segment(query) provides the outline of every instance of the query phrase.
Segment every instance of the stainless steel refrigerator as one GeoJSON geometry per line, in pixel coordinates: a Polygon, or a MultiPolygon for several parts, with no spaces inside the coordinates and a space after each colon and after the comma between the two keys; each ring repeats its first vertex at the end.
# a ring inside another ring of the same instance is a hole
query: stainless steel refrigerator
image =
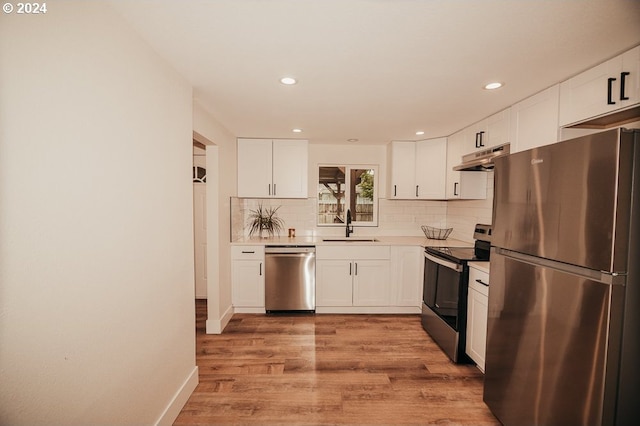
{"type": "Polygon", "coordinates": [[[614,129],[495,159],[495,182],[488,328],[484,400],[503,425],[636,425],[640,417],[640,183],[640,130],[614,129]]]}

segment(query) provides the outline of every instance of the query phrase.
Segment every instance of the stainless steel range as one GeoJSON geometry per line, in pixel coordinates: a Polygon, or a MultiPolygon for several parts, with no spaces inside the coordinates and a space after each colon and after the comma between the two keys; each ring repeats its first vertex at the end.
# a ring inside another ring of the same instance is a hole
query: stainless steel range
{"type": "Polygon", "coordinates": [[[489,261],[491,225],[476,224],[474,233],[475,243],[474,247],[425,247],[424,285],[423,289],[422,322],[423,327],[427,332],[440,346],[447,355],[456,363],[469,362],[464,350],[466,341],[466,321],[468,282],[468,261],[489,261]]]}

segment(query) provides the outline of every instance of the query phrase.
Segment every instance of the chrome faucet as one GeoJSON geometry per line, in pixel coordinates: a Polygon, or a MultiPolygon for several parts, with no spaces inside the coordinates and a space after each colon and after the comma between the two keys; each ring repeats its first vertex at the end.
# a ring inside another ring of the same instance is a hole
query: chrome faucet
{"type": "Polygon", "coordinates": [[[350,209],[347,209],[346,218],[346,237],[350,237],[350,234],[354,232],[353,226],[351,224],[352,221],[350,209]]]}

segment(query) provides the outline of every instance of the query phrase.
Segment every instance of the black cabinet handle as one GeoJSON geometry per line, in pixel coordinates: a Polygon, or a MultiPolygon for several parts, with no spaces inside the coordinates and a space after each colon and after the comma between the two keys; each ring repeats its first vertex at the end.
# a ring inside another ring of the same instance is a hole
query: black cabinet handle
{"type": "Polygon", "coordinates": [[[355,275],[357,276],[358,274],[357,261],[355,264],[355,275]]]}
{"type": "Polygon", "coordinates": [[[273,187],[273,195],[276,196],[276,185],[274,182],[273,187]]]}
{"type": "Polygon", "coordinates": [[[616,78],[608,78],[607,97],[607,104],[612,105],[616,104],[616,102],[612,100],[612,90],[613,82],[616,81],[616,78]]]}
{"type": "Polygon", "coordinates": [[[475,136],[475,147],[478,148],[480,147],[479,142],[479,135],[480,137],[479,133],[476,133],[475,136]]]}
{"type": "Polygon", "coordinates": [[[352,267],[353,265],[350,261],[349,267],[350,265],[349,270],[349,274],[351,277],[352,273],[352,267]]]}
{"type": "Polygon", "coordinates": [[[259,265],[259,275],[262,276],[262,261],[259,265]]]}
{"type": "Polygon", "coordinates": [[[625,89],[626,77],[631,74],[628,72],[622,72],[620,75],[621,80],[620,87],[620,100],[629,100],[629,97],[625,96],[625,89]]]}
{"type": "Polygon", "coordinates": [[[485,132],[484,131],[480,131],[482,132],[479,132],[479,143],[478,147],[483,147],[485,146],[483,142],[483,136],[485,132]]]}
{"type": "Polygon", "coordinates": [[[397,196],[397,185],[394,185],[394,197],[397,196]]]}
{"type": "Polygon", "coordinates": [[[256,252],[254,251],[242,251],[243,254],[253,254],[256,252]]]}
{"type": "Polygon", "coordinates": [[[458,182],[455,182],[454,185],[454,196],[460,195],[458,193],[458,182]]]}
{"type": "Polygon", "coordinates": [[[271,184],[268,184],[268,195],[271,195],[271,184]]]}
{"type": "Polygon", "coordinates": [[[480,284],[488,287],[489,285],[488,283],[484,283],[481,279],[476,279],[475,281],[480,284]]]}
{"type": "Polygon", "coordinates": [[[416,191],[415,196],[418,197],[419,195],[418,196],[419,192],[419,187],[420,186],[416,185],[416,191]]]}

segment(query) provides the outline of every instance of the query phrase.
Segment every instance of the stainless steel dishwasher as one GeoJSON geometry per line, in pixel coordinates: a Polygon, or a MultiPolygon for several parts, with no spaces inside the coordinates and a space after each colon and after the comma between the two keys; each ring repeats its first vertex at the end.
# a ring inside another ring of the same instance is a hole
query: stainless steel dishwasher
{"type": "Polygon", "coordinates": [[[267,313],[278,312],[315,312],[315,246],[265,246],[265,306],[267,313]]]}

